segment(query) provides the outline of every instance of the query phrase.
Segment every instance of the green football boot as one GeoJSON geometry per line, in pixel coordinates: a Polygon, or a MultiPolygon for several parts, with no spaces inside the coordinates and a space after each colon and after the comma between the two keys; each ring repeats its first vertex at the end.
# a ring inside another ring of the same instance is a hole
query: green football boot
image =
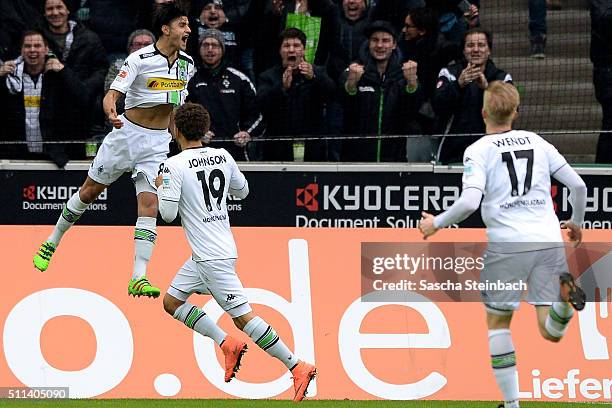
{"type": "Polygon", "coordinates": [[[50,260],[56,249],[57,245],[49,241],[45,241],[40,247],[33,259],[33,263],[35,268],[42,272],[46,271],[49,265],[50,260]]]}
{"type": "Polygon", "coordinates": [[[135,297],[145,296],[150,297],[157,298],[161,293],[160,289],[151,285],[145,275],[138,279],[132,279],[129,284],[128,289],[128,295],[131,295],[135,297]]]}

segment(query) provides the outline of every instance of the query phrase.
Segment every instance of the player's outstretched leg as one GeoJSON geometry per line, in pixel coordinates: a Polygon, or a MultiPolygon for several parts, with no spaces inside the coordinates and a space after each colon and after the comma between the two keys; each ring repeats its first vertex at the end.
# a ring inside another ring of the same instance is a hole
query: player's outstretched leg
{"type": "Polygon", "coordinates": [[[33,263],[35,268],[42,272],[46,271],[60,241],[64,234],[80,217],[89,205],[82,201],[77,191],[70,198],[63,209],[52,233],[41,245],[33,258],[33,263]]]}
{"type": "Polygon", "coordinates": [[[160,289],[151,285],[146,276],[146,269],[154,248],[157,236],[156,231],[156,218],[150,217],[139,216],[136,223],[134,235],[135,252],[133,273],[132,278],[128,286],[128,294],[137,297],[144,296],[156,298],[160,295],[160,289]]]}
{"type": "Polygon", "coordinates": [[[259,316],[249,317],[246,323],[242,328],[236,320],[234,320],[239,328],[240,328],[261,348],[271,356],[280,360],[293,373],[294,389],[294,401],[300,401],[305,397],[308,386],[315,376],[317,371],[314,365],[298,360],[276,333],[274,329],[262,319],[259,316]]]}

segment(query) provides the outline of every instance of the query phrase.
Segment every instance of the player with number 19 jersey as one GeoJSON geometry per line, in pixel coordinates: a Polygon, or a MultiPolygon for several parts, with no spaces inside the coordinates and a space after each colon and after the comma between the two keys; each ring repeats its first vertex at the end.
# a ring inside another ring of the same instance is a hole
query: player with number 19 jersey
{"type": "Polygon", "coordinates": [[[506,132],[486,135],[467,148],[464,155],[463,189],[478,188],[484,195],[481,205],[481,215],[486,226],[489,242],[546,242],[553,243],[562,242],[558,219],[555,213],[551,196],[551,176],[568,163],[552,145],[535,133],[517,130],[512,130],[506,132]]]}
{"type": "Polygon", "coordinates": [[[168,159],[163,166],[162,175],[162,185],[158,188],[159,200],[178,202],[178,210],[186,235],[191,247],[194,262],[237,258],[237,251],[235,242],[231,232],[226,201],[229,193],[248,188],[247,181],[230,154],[224,149],[202,147],[186,149],[179,154],[168,159]]]}

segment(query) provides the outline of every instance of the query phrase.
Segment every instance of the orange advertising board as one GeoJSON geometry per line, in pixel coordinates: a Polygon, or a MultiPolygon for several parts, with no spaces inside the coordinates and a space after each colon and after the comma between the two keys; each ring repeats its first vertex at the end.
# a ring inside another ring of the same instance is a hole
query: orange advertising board
{"type": "MultiPolygon", "coordinates": [[[[73,397],[124,398],[292,398],[291,381],[284,366],[257,348],[208,297],[195,295],[189,299],[206,310],[228,333],[249,341],[249,349],[237,378],[224,384],[220,351],[210,340],[195,334],[163,311],[161,300],[127,297],[127,285],[133,265],[133,228],[76,226],[65,236],[47,272],[41,273],[33,269],[31,258],[39,243],[47,237],[52,227],[0,226],[0,246],[5,266],[0,276],[3,293],[0,309],[1,344],[0,369],[1,386],[68,386],[73,397]]],[[[234,228],[239,254],[237,269],[255,311],[268,321],[300,358],[316,363],[319,373],[309,392],[309,397],[324,399],[400,399],[497,400],[501,398],[491,371],[483,306],[477,302],[365,302],[361,300],[361,242],[423,242],[417,230],[358,229],[234,228]]],[[[513,338],[517,353],[521,397],[528,400],[611,401],[612,374],[609,350],[612,345],[612,325],[607,321],[610,297],[601,292],[602,302],[592,303],[572,322],[565,338],[558,344],[549,343],[539,336],[534,308],[523,303],[512,323],[513,338]]],[[[191,252],[179,227],[161,227],[148,274],[153,283],[165,289],[191,252]]],[[[484,230],[441,230],[432,242],[484,242],[484,230]]],[[[612,241],[612,230],[588,230],[584,241],[608,243],[612,241]]],[[[585,259],[569,259],[575,267],[585,268],[585,259]]]]}

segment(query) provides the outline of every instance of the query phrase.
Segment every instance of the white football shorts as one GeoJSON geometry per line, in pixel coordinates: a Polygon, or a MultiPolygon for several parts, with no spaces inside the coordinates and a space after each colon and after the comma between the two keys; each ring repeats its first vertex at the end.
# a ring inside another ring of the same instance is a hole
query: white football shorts
{"type": "Polygon", "coordinates": [[[221,308],[233,318],[241,316],[251,311],[243,286],[235,271],[235,265],[236,259],[213,260],[196,262],[189,258],[175,276],[166,293],[182,301],[186,301],[189,296],[194,293],[208,295],[212,295],[221,308]]]}
{"type": "Polygon", "coordinates": [[[119,129],[114,128],[104,139],[88,171],[88,176],[96,182],[106,185],[110,185],[126,172],[132,172],[132,177],[134,181],[143,177],[147,181],[144,183],[136,183],[137,194],[144,191],[156,193],[157,191],[154,185],[161,164],[166,160],[171,139],[170,133],[166,130],[151,129],[140,126],[128,120],[123,114],[119,116],[123,123],[123,127],[119,129]]]}
{"type": "MultiPolygon", "coordinates": [[[[527,252],[501,253],[486,251],[484,259],[484,268],[480,277],[480,282],[499,282],[510,283],[525,282],[528,290],[524,300],[533,305],[550,305],[554,302],[561,300],[559,278],[562,273],[568,272],[568,268],[564,246],[542,249],[527,252]]],[[[500,315],[507,315],[518,309],[523,293],[519,290],[484,290],[480,294],[488,312],[500,315]]]]}

